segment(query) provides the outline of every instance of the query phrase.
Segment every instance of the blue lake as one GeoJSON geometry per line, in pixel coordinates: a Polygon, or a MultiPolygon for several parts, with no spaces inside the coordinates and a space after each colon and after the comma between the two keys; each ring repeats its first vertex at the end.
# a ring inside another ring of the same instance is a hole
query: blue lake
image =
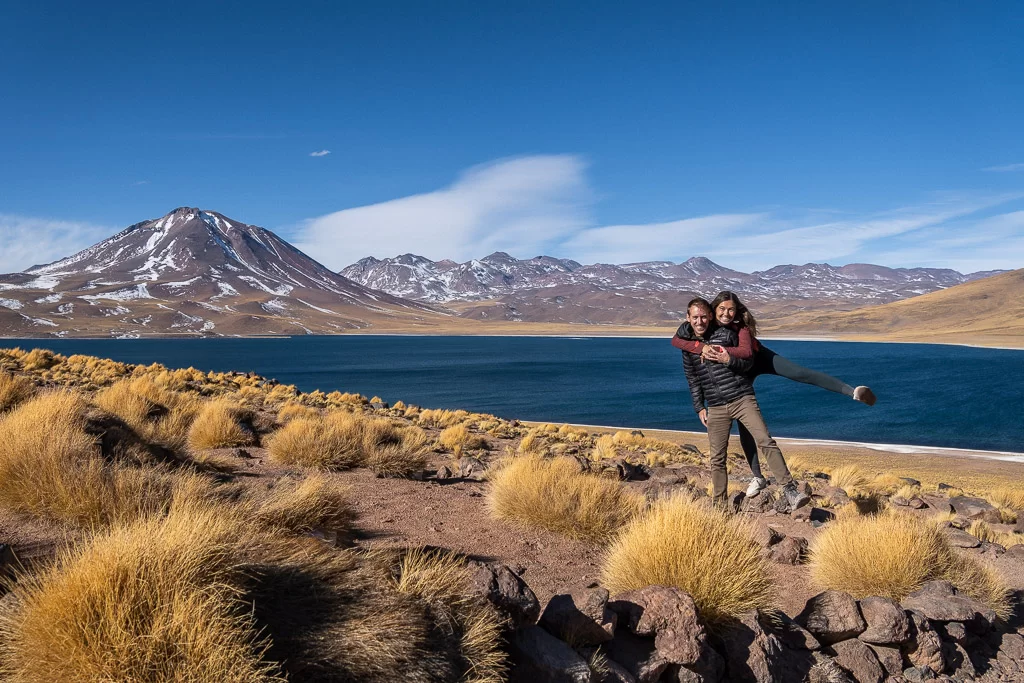
{"type": "MultiPolygon", "coordinates": [[[[668,429],[703,430],[691,407],[679,353],[663,338],[402,337],[356,335],[268,339],[2,340],[0,346],[43,346],[63,354],[82,353],[129,362],[215,370],[253,371],[309,391],[314,389],[350,391],[428,407],[461,408],[525,420],[668,429]]],[[[880,400],[871,408],[843,396],[773,376],[761,376],[754,385],[769,427],[776,436],[1024,452],[1024,351],[913,344],[769,341],[770,348],[800,364],[835,375],[852,385],[869,384],[880,400]]]]}

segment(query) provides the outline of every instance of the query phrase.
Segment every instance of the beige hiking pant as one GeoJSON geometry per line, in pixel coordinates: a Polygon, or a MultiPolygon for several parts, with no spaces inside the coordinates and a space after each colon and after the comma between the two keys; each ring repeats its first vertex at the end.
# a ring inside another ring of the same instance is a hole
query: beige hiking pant
{"type": "Polygon", "coordinates": [[[762,416],[755,397],[751,394],[723,406],[709,407],[707,411],[707,422],[710,450],[710,458],[714,503],[722,506],[726,505],[728,480],[727,469],[727,448],[733,421],[737,420],[745,426],[754,438],[761,454],[764,455],[778,484],[784,486],[793,481],[781,451],[769,432],[762,416]]]}

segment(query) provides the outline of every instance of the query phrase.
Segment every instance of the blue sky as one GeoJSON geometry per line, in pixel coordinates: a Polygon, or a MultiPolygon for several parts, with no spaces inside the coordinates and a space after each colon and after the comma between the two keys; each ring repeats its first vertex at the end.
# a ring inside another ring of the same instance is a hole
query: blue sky
{"type": "Polygon", "coordinates": [[[873,262],[896,266],[947,266],[966,271],[1024,266],[1024,50],[1019,35],[1024,3],[925,2],[892,3],[666,3],[627,8],[621,3],[183,3],[3,3],[0,15],[0,270],[15,270],[64,255],[130,224],[184,205],[199,206],[275,230],[336,269],[368,254],[384,257],[411,250],[433,258],[472,258],[500,248],[522,258],[544,253],[587,261],[680,260],[699,253],[743,271],[789,262],[873,262]]]}

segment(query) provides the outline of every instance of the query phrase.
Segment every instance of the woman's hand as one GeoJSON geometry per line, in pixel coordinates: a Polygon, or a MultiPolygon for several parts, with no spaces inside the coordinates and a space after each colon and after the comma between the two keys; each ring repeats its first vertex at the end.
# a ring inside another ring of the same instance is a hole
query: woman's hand
{"type": "Polygon", "coordinates": [[[707,353],[704,357],[715,362],[726,364],[728,364],[731,358],[730,354],[721,347],[717,347],[707,346],[707,353]]]}

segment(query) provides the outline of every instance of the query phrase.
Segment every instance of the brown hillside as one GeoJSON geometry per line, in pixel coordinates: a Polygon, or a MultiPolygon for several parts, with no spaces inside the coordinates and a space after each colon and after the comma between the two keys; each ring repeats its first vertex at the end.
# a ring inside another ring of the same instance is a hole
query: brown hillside
{"type": "Polygon", "coordinates": [[[1024,268],[909,299],[847,312],[805,314],[771,322],[762,327],[766,333],[835,336],[851,339],[876,339],[890,341],[927,341],[991,345],[1024,346],[1024,268]]]}

